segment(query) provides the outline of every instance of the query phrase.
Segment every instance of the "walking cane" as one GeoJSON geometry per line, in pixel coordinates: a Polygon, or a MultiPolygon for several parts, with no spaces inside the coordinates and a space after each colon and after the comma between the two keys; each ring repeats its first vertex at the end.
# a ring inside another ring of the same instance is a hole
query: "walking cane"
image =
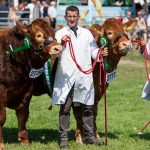
{"type": "Polygon", "coordinates": [[[148,121],[145,125],[139,132],[138,134],[142,134],[143,132],[150,123],[150,121],[148,121]]]}
{"type": "Polygon", "coordinates": [[[105,145],[107,145],[108,132],[107,131],[107,109],[106,96],[106,72],[104,69],[104,106],[105,120],[105,145]]]}
{"type": "MultiPolygon", "coordinates": [[[[107,145],[108,132],[107,131],[107,110],[106,95],[106,70],[110,68],[109,67],[107,60],[107,58],[105,55],[103,58],[104,63],[103,61],[104,66],[103,64],[104,78],[104,107],[105,121],[105,145],[107,145]]],[[[103,47],[107,46],[108,45],[108,41],[106,37],[101,37],[100,42],[103,47]]]]}

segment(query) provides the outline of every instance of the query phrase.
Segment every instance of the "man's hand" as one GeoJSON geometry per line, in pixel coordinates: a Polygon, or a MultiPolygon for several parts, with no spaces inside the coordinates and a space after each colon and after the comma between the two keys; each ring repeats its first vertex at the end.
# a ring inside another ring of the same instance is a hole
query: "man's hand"
{"type": "Polygon", "coordinates": [[[102,50],[102,55],[104,56],[108,56],[108,47],[104,47],[102,50]]]}
{"type": "Polygon", "coordinates": [[[70,35],[66,35],[62,37],[61,42],[61,44],[65,49],[66,45],[66,44],[69,40],[70,42],[70,35]]]}

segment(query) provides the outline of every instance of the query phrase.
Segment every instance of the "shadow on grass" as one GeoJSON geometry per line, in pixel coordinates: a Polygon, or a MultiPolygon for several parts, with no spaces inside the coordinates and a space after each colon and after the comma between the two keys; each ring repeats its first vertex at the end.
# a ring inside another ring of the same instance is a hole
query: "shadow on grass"
{"type": "MultiPolygon", "coordinates": [[[[50,129],[27,129],[30,143],[33,142],[39,142],[45,144],[49,143],[50,142],[59,142],[59,134],[58,130],[50,129]]],[[[3,131],[4,139],[5,143],[9,143],[10,144],[15,143],[19,143],[18,140],[18,136],[17,138],[18,133],[18,129],[16,128],[5,128],[4,126],[3,131]]],[[[74,130],[70,130],[68,134],[69,135],[69,139],[71,142],[71,140],[75,141],[75,132],[74,130]]]]}
{"type": "MultiPolygon", "coordinates": [[[[118,135],[121,133],[115,133],[117,132],[113,133],[108,132],[107,137],[111,139],[118,139],[118,135]]],[[[99,132],[100,138],[103,137],[107,136],[104,134],[106,133],[103,133],[99,132]]]]}
{"type": "MultiPolygon", "coordinates": [[[[28,130],[29,139],[30,143],[35,142],[39,142],[45,144],[49,143],[50,142],[59,142],[59,134],[58,130],[52,129],[28,129],[27,132],[28,130]]],[[[4,126],[3,130],[4,138],[5,143],[9,143],[10,144],[15,143],[19,143],[18,140],[17,133],[18,135],[18,129],[16,128],[5,128],[4,126]]],[[[75,130],[70,130],[68,134],[69,136],[69,141],[75,141],[75,130]]],[[[118,136],[116,136],[120,133],[108,133],[108,138],[113,139],[118,139],[118,136]]],[[[101,132],[99,133],[100,137],[101,138],[105,137],[105,133],[101,133],[101,132]]]]}
{"type": "Polygon", "coordinates": [[[150,133],[146,133],[140,134],[136,133],[138,134],[131,134],[130,137],[135,138],[137,138],[145,140],[150,140],[150,133]]]}

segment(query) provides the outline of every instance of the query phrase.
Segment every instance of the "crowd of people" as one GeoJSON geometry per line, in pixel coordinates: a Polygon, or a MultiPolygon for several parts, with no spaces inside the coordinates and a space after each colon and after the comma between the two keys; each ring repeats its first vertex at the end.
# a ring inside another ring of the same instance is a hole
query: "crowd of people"
{"type": "Polygon", "coordinates": [[[0,20],[2,22],[8,22],[9,26],[11,26],[15,25],[15,21],[17,20],[21,20],[25,23],[30,23],[34,20],[40,17],[45,18],[49,21],[52,27],[55,28],[56,26],[56,18],[57,14],[56,7],[56,1],[44,0],[43,1],[37,0],[31,0],[31,2],[27,3],[26,1],[18,6],[16,9],[11,3],[8,5],[5,0],[2,0],[0,6],[0,11],[7,11],[3,13],[0,13],[0,18],[5,18],[4,20],[0,20]],[[17,12],[19,13],[16,13],[17,12]]]}
{"type": "MultiPolygon", "coordinates": [[[[132,39],[142,39],[146,41],[148,41],[149,37],[150,23],[150,14],[149,16],[150,11],[149,9],[149,13],[148,13],[144,15],[143,11],[142,10],[138,10],[140,11],[137,11],[135,19],[137,19],[138,22],[136,27],[134,31],[131,36],[132,39]]],[[[123,19],[123,23],[127,22],[129,19],[133,18],[132,13],[131,11],[127,11],[126,15],[123,19]]]]}

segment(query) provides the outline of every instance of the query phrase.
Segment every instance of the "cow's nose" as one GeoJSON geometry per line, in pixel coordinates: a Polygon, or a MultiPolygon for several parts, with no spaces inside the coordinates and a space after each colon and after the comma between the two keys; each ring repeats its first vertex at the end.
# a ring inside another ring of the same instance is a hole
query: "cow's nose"
{"type": "Polygon", "coordinates": [[[120,43],[120,48],[125,50],[128,51],[132,50],[132,45],[131,41],[125,41],[120,43]]]}

